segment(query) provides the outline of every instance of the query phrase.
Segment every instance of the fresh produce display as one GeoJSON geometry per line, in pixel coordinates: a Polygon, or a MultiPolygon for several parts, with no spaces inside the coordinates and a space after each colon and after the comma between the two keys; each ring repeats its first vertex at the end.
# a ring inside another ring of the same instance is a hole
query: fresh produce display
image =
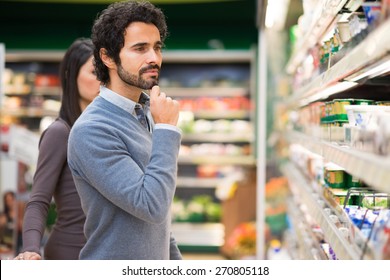
{"type": "Polygon", "coordinates": [[[198,195],[193,197],[189,200],[183,200],[175,197],[172,208],[173,221],[178,222],[183,222],[202,223],[209,222],[213,223],[215,222],[219,222],[221,217],[221,207],[219,203],[213,202],[213,197],[206,195],[198,195]]]}

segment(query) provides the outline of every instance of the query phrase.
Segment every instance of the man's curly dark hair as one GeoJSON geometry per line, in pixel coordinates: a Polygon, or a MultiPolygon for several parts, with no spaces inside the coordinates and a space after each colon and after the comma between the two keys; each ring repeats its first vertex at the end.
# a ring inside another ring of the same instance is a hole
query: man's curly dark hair
{"type": "Polygon", "coordinates": [[[116,2],[110,5],[98,15],[92,28],[92,40],[95,47],[94,50],[94,60],[96,75],[98,80],[105,84],[109,83],[109,78],[108,69],[101,59],[99,53],[102,48],[106,49],[107,55],[113,59],[117,65],[120,63],[119,53],[124,46],[124,37],[125,29],[133,22],[141,22],[154,24],[159,30],[161,42],[163,43],[168,34],[167,26],[165,16],[161,10],[149,2],[129,1],[125,1],[123,2],[116,2]]]}

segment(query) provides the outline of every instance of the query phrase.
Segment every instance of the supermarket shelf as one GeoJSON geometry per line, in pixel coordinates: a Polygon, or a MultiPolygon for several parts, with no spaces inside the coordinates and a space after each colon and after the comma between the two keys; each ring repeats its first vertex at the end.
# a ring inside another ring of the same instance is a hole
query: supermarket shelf
{"type": "Polygon", "coordinates": [[[61,51],[41,50],[32,51],[28,50],[18,50],[8,51],[7,49],[6,56],[6,62],[22,62],[31,61],[52,62],[60,62],[62,59],[64,55],[65,51],[61,51]]]}
{"type": "MultiPolygon", "coordinates": [[[[164,63],[178,62],[185,63],[208,63],[241,62],[249,62],[253,60],[253,53],[249,51],[233,50],[217,50],[213,51],[207,50],[204,51],[200,50],[192,51],[163,51],[164,63]]],[[[7,51],[6,56],[6,61],[9,62],[41,61],[47,61],[51,62],[56,61],[60,62],[62,59],[65,52],[64,50],[53,51],[47,50],[15,50],[13,51],[7,51]]]]}
{"type": "Polygon", "coordinates": [[[234,97],[245,96],[249,94],[248,89],[244,88],[225,87],[204,87],[194,88],[172,87],[164,87],[164,92],[166,92],[168,96],[175,97],[184,97],[188,98],[193,97],[234,97]]]}
{"type": "Polygon", "coordinates": [[[361,43],[349,52],[346,56],[341,59],[327,71],[316,77],[306,85],[295,91],[288,102],[292,105],[307,98],[314,100],[324,98],[343,90],[326,91],[326,89],[338,82],[344,82],[354,83],[360,79],[359,77],[371,73],[369,77],[381,74],[384,71],[390,71],[390,65],[388,65],[390,61],[390,36],[388,36],[388,31],[390,28],[390,18],[370,33],[361,43]],[[381,71],[373,71],[373,67],[382,67],[381,71]],[[319,94],[322,90],[323,94],[319,94]],[[318,98],[312,98],[318,96],[318,98]]]}
{"type": "Polygon", "coordinates": [[[369,185],[377,190],[389,193],[390,191],[390,186],[386,183],[390,181],[390,158],[372,154],[356,150],[346,147],[339,147],[325,142],[324,149],[325,159],[331,161],[344,168],[349,173],[361,179],[369,185]]]}
{"type": "Polygon", "coordinates": [[[249,51],[233,50],[209,50],[201,51],[203,50],[183,51],[178,50],[176,51],[164,51],[163,54],[164,59],[164,63],[229,63],[250,62],[254,59],[253,52],[249,51]]]}
{"type": "Polygon", "coordinates": [[[347,260],[357,260],[361,259],[362,251],[357,245],[348,241],[342,234],[330,218],[322,206],[325,202],[320,195],[314,192],[306,179],[292,163],[284,164],[281,169],[290,182],[291,187],[295,189],[300,198],[310,211],[310,215],[316,220],[318,224],[323,231],[326,240],[332,247],[336,254],[338,259],[347,260]]]}
{"type": "Polygon", "coordinates": [[[62,92],[62,89],[59,87],[55,87],[53,86],[49,87],[39,86],[40,87],[35,87],[33,90],[33,94],[36,95],[46,95],[61,96],[62,92]]]}
{"type": "Polygon", "coordinates": [[[323,154],[323,147],[322,145],[323,141],[317,138],[309,136],[303,133],[295,131],[290,131],[286,133],[287,140],[291,143],[295,143],[299,144],[303,146],[310,151],[314,153],[322,156],[323,154]]]}
{"type": "Polygon", "coordinates": [[[9,109],[4,108],[0,109],[0,113],[4,115],[6,115],[14,117],[38,117],[51,116],[55,117],[58,116],[58,112],[53,110],[47,110],[40,108],[29,107],[25,108],[9,109]]]}
{"type": "Polygon", "coordinates": [[[339,12],[344,6],[348,0],[336,0],[332,1],[326,1],[325,6],[317,5],[317,9],[313,13],[313,17],[310,26],[307,30],[305,35],[298,41],[291,57],[287,64],[286,69],[287,73],[291,74],[295,72],[298,67],[305,58],[309,50],[320,40],[331,24],[335,19],[339,12]]]}
{"type": "MultiPolygon", "coordinates": [[[[368,35],[361,43],[348,53],[348,55],[333,66],[332,69],[327,78],[330,81],[334,80],[340,77],[343,77],[347,80],[354,80],[358,74],[371,70],[371,66],[377,66],[376,63],[385,62],[389,59],[388,55],[390,51],[390,37],[388,34],[390,27],[390,18],[384,22],[368,35]]],[[[389,66],[386,70],[390,70],[389,66]]]]}
{"type": "Polygon", "coordinates": [[[320,247],[318,241],[315,237],[311,228],[304,219],[301,218],[305,215],[299,210],[299,206],[290,199],[287,204],[289,216],[293,225],[293,227],[297,236],[297,241],[299,245],[298,249],[300,258],[306,260],[326,260],[328,259],[323,251],[320,247]]]}
{"type": "Polygon", "coordinates": [[[223,133],[194,133],[192,134],[184,134],[182,138],[182,141],[193,142],[217,142],[219,143],[223,142],[228,143],[243,142],[252,142],[254,137],[250,133],[246,134],[223,133]]]}
{"type": "Polygon", "coordinates": [[[192,156],[179,156],[179,164],[205,164],[228,165],[235,165],[250,166],[254,166],[256,163],[256,159],[252,156],[231,156],[217,155],[213,156],[209,155],[194,155],[192,156]]]}
{"type": "Polygon", "coordinates": [[[219,223],[202,223],[198,224],[194,223],[173,223],[171,228],[174,236],[178,245],[181,246],[222,246],[224,243],[224,226],[219,223]]]}
{"type": "Polygon", "coordinates": [[[251,113],[246,110],[227,110],[223,111],[213,110],[196,110],[198,111],[194,111],[194,117],[200,119],[200,118],[207,119],[246,119],[250,118],[250,114],[251,113]]]}
{"type": "Polygon", "coordinates": [[[324,157],[328,161],[330,161],[342,167],[350,174],[359,178],[372,187],[379,191],[382,191],[386,193],[390,193],[390,185],[386,183],[390,181],[390,158],[354,149],[347,146],[342,146],[313,138],[298,132],[290,132],[288,138],[291,142],[301,144],[311,151],[324,157]]]}
{"type": "Polygon", "coordinates": [[[220,183],[222,179],[220,178],[204,178],[186,177],[178,177],[177,182],[177,187],[184,187],[189,188],[193,187],[200,188],[214,188],[220,183]]]}

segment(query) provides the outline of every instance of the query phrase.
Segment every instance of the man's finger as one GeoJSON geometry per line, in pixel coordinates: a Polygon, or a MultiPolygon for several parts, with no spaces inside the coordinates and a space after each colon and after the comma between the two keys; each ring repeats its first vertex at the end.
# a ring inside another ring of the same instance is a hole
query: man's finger
{"type": "Polygon", "coordinates": [[[160,92],[160,90],[159,86],[155,85],[157,86],[153,86],[150,92],[150,97],[151,99],[155,99],[159,96],[160,92]]]}

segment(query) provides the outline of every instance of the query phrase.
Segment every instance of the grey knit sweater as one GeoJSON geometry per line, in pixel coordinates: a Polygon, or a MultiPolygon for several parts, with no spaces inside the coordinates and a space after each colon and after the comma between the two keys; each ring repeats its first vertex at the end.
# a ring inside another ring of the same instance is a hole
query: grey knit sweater
{"type": "Polygon", "coordinates": [[[99,95],[87,108],[73,126],[69,139],[68,148],[68,162],[73,175],[77,190],[80,196],[83,209],[86,215],[85,230],[87,242],[80,254],[80,259],[158,259],[162,260],[171,259],[182,259],[174,239],[171,235],[170,229],[171,221],[170,210],[175,190],[177,171],[177,160],[181,138],[180,132],[168,129],[155,129],[151,135],[125,107],[118,106],[99,95]]]}

